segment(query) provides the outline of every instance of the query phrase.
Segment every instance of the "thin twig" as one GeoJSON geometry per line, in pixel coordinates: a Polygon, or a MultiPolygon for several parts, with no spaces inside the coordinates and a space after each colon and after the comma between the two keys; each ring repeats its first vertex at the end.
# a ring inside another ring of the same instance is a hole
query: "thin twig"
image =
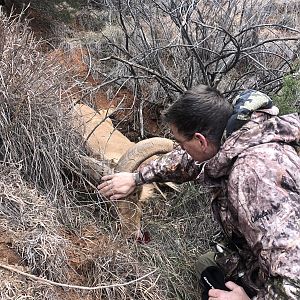
{"type": "Polygon", "coordinates": [[[75,285],[71,285],[57,282],[36,276],[22,271],[10,266],[6,265],[0,263],[0,268],[2,268],[21,275],[31,279],[51,285],[73,289],[90,290],[96,290],[110,288],[125,286],[135,283],[149,276],[157,271],[157,269],[154,270],[136,279],[123,283],[119,283],[108,285],[103,285],[91,287],[75,285]]]}
{"type": "Polygon", "coordinates": [[[176,91],[183,93],[183,90],[179,85],[168,78],[157,72],[151,69],[136,63],[123,59],[119,57],[114,56],[110,56],[105,58],[99,60],[99,61],[116,60],[117,60],[126,64],[130,66],[138,68],[156,76],[158,78],[166,82],[174,88],[175,88],[176,91]]]}

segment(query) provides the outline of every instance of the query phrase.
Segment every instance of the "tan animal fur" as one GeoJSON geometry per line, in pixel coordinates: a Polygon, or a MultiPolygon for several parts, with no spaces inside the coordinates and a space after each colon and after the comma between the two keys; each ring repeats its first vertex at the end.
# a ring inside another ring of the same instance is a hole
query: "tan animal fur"
{"type": "MultiPolygon", "coordinates": [[[[84,158],[82,161],[86,168],[90,170],[88,175],[99,181],[99,180],[103,174],[98,174],[100,169],[105,173],[112,173],[120,158],[124,156],[130,149],[134,148],[134,143],[132,142],[114,127],[108,116],[108,111],[101,111],[97,112],[88,106],[83,104],[76,104],[74,108],[74,118],[75,122],[78,126],[78,129],[86,141],[87,149],[91,152],[92,156],[97,157],[99,161],[91,158],[84,158]],[[107,161],[110,163],[110,167],[104,170],[102,165],[99,169],[100,161],[107,161]]],[[[126,199],[116,201],[117,207],[123,234],[128,235],[134,234],[140,230],[141,212],[141,206],[147,199],[153,195],[154,187],[152,184],[147,184],[139,188],[135,192],[126,199]]],[[[170,151],[172,147],[172,141],[169,140],[167,151],[170,151]]],[[[132,171],[125,167],[125,171],[132,171]]]]}

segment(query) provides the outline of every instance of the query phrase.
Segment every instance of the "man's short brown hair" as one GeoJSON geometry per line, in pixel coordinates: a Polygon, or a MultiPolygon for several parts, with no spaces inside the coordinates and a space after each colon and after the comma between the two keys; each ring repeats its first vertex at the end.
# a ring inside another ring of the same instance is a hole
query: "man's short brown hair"
{"type": "Polygon", "coordinates": [[[232,106],[217,90],[204,85],[199,85],[188,90],[164,112],[164,119],[167,123],[175,125],[179,132],[188,138],[192,138],[197,131],[202,134],[208,139],[217,145],[219,145],[228,120],[232,113],[232,106]]]}

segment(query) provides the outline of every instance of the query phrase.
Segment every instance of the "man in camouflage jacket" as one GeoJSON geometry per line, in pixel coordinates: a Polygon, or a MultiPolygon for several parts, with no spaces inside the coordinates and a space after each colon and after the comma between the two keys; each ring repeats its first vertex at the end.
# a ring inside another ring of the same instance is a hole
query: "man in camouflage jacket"
{"type": "MultiPolygon", "coordinates": [[[[201,138],[210,137],[210,130],[201,125],[196,132],[184,130],[167,114],[166,120],[169,124],[180,146],[170,153],[140,168],[139,172],[134,175],[134,185],[143,183],[169,181],[182,182],[194,180],[212,188],[213,193],[212,208],[213,212],[235,249],[230,255],[216,260],[217,265],[223,269],[228,280],[240,277],[237,283],[252,291],[249,295],[255,299],[300,299],[300,159],[296,151],[300,138],[300,122],[298,113],[279,117],[277,108],[273,106],[270,98],[259,92],[251,90],[240,94],[234,101],[233,111],[227,113],[222,145],[217,142],[221,140],[220,134],[212,144],[216,147],[194,153],[196,141],[199,148],[207,142],[201,138]],[[193,143],[190,137],[197,138],[193,143]]],[[[209,299],[250,299],[238,285],[230,282],[226,284],[228,292],[214,289],[209,290],[209,299]]],[[[121,177],[125,179],[125,174],[103,179],[114,180],[117,186],[122,186],[121,177]]],[[[104,183],[99,186],[101,192],[109,196],[104,183]]],[[[184,95],[180,101],[187,101],[188,95],[184,95]]],[[[205,87],[201,86],[200,90],[194,89],[195,95],[205,87]]],[[[214,121],[218,123],[223,123],[219,120],[214,121]]]]}

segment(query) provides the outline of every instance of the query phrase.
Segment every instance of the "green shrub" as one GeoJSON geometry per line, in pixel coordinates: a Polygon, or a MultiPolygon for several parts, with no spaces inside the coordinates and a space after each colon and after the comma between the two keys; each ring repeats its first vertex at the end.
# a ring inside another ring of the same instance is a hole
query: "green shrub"
{"type": "Polygon", "coordinates": [[[276,105],[279,109],[281,115],[295,112],[299,111],[299,105],[300,103],[299,99],[300,93],[300,78],[294,75],[288,75],[284,77],[283,82],[283,86],[279,93],[273,97],[274,101],[276,105]]]}

